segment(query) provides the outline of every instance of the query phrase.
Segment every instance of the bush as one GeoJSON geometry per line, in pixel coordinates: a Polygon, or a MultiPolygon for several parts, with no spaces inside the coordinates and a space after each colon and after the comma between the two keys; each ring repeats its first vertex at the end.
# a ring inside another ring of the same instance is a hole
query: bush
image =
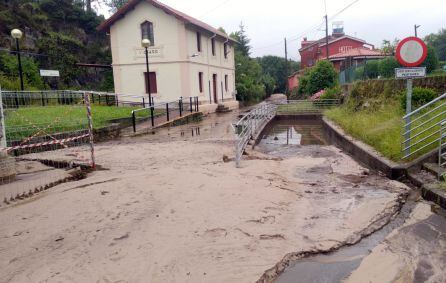
{"type": "Polygon", "coordinates": [[[321,99],[336,99],[340,98],[342,91],[341,87],[338,85],[333,87],[325,89],[324,95],[323,93],[320,98],[321,99]]]}
{"type": "MultiPolygon", "coordinates": [[[[412,108],[413,110],[418,108],[431,101],[437,97],[435,90],[427,88],[418,87],[414,87],[416,88],[413,88],[412,99],[412,108]]],[[[407,95],[405,91],[403,91],[400,97],[401,101],[401,105],[402,109],[406,109],[406,97],[407,95]]]]}
{"type": "Polygon", "coordinates": [[[422,64],[422,66],[426,67],[426,69],[427,73],[431,73],[435,70],[437,69],[439,63],[438,58],[433,47],[429,46],[428,47],[427,57],[426,58],[422,64]]]}
{"type": "Polygon", "coordinates": [[[396,59],[393,57],[388,57],[379,61],[379,74],[384,77],[386,78],[390,78],[395,76],[395,68],[399,68],[400,66],[396,59]]]}
{"type": "Polygon", "coordinates": [[[367,61],[365,67],[364,66],[365,71],[365,74],[368,79],[374,79],[378,77],[379,75],[379,63],[381,63],[377,60],[370,60],[372,61],[367,61]]]}
{"type": "Polygon", "coordinates": [[[312,94],[316,93],[321,90],[335,86],[338,80],[338,76],[333,64],[324,60],[317,62],[316,66],[311,69],[308,73],[301,78],[300,85],[300,93],[305,94],[312,94]]]}

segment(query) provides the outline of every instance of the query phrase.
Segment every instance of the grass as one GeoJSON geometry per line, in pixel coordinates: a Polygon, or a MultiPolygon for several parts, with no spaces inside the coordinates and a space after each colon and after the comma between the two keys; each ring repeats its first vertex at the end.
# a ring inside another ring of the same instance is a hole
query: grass
{"type": "MultiPolygon", "coordinates": [[[[86,114],[86,110],[84,106],[56,106],[54,107],[35,107],[29,108],[9,109],[5,111],[6,119],[6,132],[8,139],[15,140],[24,138],[33,135],[42,130],[39,135],[43,135],[61,132],[72,131],[86,129],[88,122],[86,114]]],[[[131,117],[132,110],[137,109],[137,107],[119,107],[92,105],[93,128],[100,128],[108,125],[111,120],[115,119],[131,117]]]]}
{"type": "Polygon", "coordinates": [[[350,110],[345,106],[324,111],[326,116],[344,129],[347,133],[373,147],[382,154],[393,161],[398,161],[402,158],[401,149],[401,141],[402,143],[401,130],[403,113],[401,110],[399,102],[393,102],[385,105],[380,109],[376,111],[358,111],[354,112],[350,110]]]}
{"type": "Polygon", "coordinates": [[[313,113],[322,112],[323,110],[328,108],[332,106],[331,101],[325,102],[322,101],[318,102],[308,101],[310,100],[306,101],[302,101],[298,103],[283,104],[278,106],[277,113],[280,114],[288,114],[309,113],[313,113]]]}

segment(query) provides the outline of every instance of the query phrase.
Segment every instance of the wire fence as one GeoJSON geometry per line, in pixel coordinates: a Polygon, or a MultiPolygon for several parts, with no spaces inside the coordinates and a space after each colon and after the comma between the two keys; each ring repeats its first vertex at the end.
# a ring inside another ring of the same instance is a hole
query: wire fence
{"type": "Polygon", "coordinates": [[[0,123],[1,127],[0,146],[0,205],[4,205],[30,196],[41,191],[46,190],[58,184],[82,176],[82,169],[94,167],[93,127],[91,113],[91,94],[86,92],[58,92],[59,97],[55,97],[56,93],[45,93],[43,108],[41,103],[37,103],[37,97],[42,98],[41,93],[32,92],[18,93],[14,96],[10,92],[6,92],[5,97],[0,90],[0,123]]]}

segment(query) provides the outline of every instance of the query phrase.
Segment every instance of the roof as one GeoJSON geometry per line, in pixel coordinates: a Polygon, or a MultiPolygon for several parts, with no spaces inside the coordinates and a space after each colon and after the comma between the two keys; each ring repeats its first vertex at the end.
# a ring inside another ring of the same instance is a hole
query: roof
{"type": "MultiPolygon", "coordinates": [[[[361,39],[354,37],[346,35],[340,37],[336,37],[329,35],[328,38],[329,42],[327,43],[330,44],[336,42],[343,39],[349,39],[360,42],[364,44],[367,44],[367,42],[361,39]]],[[[312,44],[301,48],[299,51],[300,52],[305,50],[316,45],[320,46],[325,46],[326,44],[326,37],[323,38],[313,42],[312,44]]]]}
{"type": "Polygon", "coordinates": [[[351,49],[345,52],[338,53],[330,56],[329,59],[332,60],[342,59],[350,57],[384,57],[388,56],[380,52],[382,51],[377,50],[373,50],[366,48],[354,48],[356,49],[351,49]]]}
{"type": "Polygon", "coordinates": [[[131,0],[121,8],[109,18],[100,24],[97,28],[97,30],[102,31],[107,31],[112,25],[123,17],[124,17],[126,13],[134,9],[141,1],[145,1],[153,6],[158,8],[184,22],[205,30],[209,31],[214,34],[218,35],[222,37],[230,40],[233,42],[237,42],[226,34],[211,26],[205,23],[186,14],[164,4],[156,0],[131,0]]]}

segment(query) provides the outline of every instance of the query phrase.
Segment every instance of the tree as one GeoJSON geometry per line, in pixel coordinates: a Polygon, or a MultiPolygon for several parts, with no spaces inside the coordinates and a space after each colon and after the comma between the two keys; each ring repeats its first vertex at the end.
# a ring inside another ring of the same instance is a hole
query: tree
{"type": "Polygon", "coordinates": [[[432,33],[425,37],[424,41],[425,40],[427,44],[433,47],[439,60],[444,61],[446,61],[446,29],[442,29],[437,33],[432,33]]]}
{"type": "Polygon", "coordinates": [[[392,42],[388,40],[383,40],[382,46],[381,49],[384,54],[390,55],[394,55],[396,51],[396,48],[399,42],[399,40],[398,39],[394,39],[393,42],[392,42]]]}
{"type": "Polygon", "coordinates": [[[426,69],[427,73],[431,73],[433,71],[437,69],[438,65],[439,64],[437,55],[434,48],[432,46],[428,45],[428,49],[427,56],[426,58],[422,64],[422,66],[426,67],[426,69]]]}
{"type": "Polygon", "coordinates": [[[379,74],[384,77],[386,78],[390,78],[394,76],[395,72],[395,68],[399,68],[401,66],[400,65],[396,59],[394,58],[396,57],[388,57],[379,61],[379,74]]]}
{"type": "Polygon", "coordinates": [[[303,88],[298,92],[305,94],[311,95],[319,91],[329,88],[333,87],[337,84],[338,80],[338,75],[332,63],[325,60],[322,60],[317,62],[315,66],[301,79],[301,83],[300,88],[303,88]]]}
{"type": "Polygon", "coordinates": [[[242,22],[239,26],[239,31],[238,31],[231,33],[230,37],[237,41],[239,44],[236,45],[235,50],[239,52],[244,56],[250,56],[250,54],[251,46],[249,45],[250,41],[246,34],[243,23],[242,22]]]}
{"type": "Polygon", "coordinates": [[[110,12],[115,12],[121,8],[126,4],[127,4],[129,0],[105,0],[105,4],[109,7],[110,12]]]}

